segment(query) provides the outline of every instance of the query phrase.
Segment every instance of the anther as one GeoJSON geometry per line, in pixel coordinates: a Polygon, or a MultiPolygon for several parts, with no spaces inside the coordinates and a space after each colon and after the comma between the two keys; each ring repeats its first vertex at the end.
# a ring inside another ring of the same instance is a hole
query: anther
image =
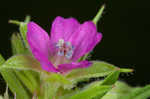
{"type": "Polygon", "coordinates": [[[58,50],[57,55],[61,56],[65,56],[68,60],[69,59],[71,58],[73,53],[73,49],[74,49],[70,42],[66,42],[62,39],[60,39],[56,45],[57,48],[58,46],[58,50]]]}

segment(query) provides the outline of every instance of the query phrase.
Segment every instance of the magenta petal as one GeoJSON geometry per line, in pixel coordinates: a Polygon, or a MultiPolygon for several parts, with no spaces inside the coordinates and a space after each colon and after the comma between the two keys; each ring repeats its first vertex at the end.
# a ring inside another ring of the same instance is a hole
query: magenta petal
{"type": "Polygon", "coordinates": [[[64,39],[65,40],[69,39],[69,38],[80,25],[78,21],[77,20],[73,18],[69,18],[65,19],[59,16],[57,17],[56,18],[53,22],[51,30],[51,41],[55,43],[57,43],[59,39],[64,39]]]}
{"type": "Polygon", "coordinates": [[[87,50],[90,51],[102,40],[102,34],[101,33],[97,33],[97,34],[94,41],[93,45],[88,47],[87,50]]]}
{"type": "Polygon", "coordinates": [[[66,73],[72,70],[73,69],[82,68],[86,68],[90,66],[91,66],[92,62],[91,62],[84,60],[85,61],[78,62],[74,62],[67,64],[60,64],[58,67],[59,72],[64,73],[66,73]]]}
{"type": "Polygon", "coordinates": [[[49,71],[56,72],[56,70],[52,64],[48,61],[49,55],[50,54],[49,51],[49,42],[50,42],[48,34],[39,26],[35,23],[34,22],[30,22],[29,24],[28,22],[27,28],[28,32],[27,30],[27,39],[30,49],[32,52],[32,53],[37,60],[41,63],[43,69],[49,71]]]}
{"type": "Polygon", "coordinates": [[[98,33],[96,27],[96,26],[92,21],[88,21],[84,23],[73,33],[73,34],[70,38],[69,40],[74,47],[74,51],[73,55],[72,60],[75,61],[81,57],[82,56],[91,51],[100,40],[102,38],[102,34],[98,33]]]}
{"type": "Polygon", "coordinates": [[[97,44],[101,41],[103,36],[102,37],[102,33],[97,33],[95,40],[95,42],[94,46],[96,46],[96,44],[97,44]]]}
{"type": "Polygon", "coordinates": [[[32,44],[32,47],[31,46],[29,47],[32,49],[33,46],[35,48],[39,50],[39,52],[43,53],[44,55],[48,57],[49,55],[49,47],[50,39],[47,33],[48,32],[46,32],[39,26],[35,23],[34,22],[30,22],[29,24],[28,22],[27,29],[27,38],[29,45],[31,45],[31,42],[32,44]]]}
{"type": "Polygon", "coordinates": [[[32,46],[32,50],[31,48],[32,53],[36,59],[40,62],[41,65],[43,70],[45,70],[49,72],[58,72],[58,71],[48,59],[45,55],[38,51],[39,50],[35,48],[31,45],[33,44],[29,45],[32,46]]]}

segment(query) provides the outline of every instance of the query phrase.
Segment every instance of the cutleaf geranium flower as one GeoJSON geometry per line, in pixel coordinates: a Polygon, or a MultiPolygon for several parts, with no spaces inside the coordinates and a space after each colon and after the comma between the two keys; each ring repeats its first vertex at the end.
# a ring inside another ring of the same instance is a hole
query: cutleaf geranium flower
{"type": "Polygon", "coordinates": [[[92,63],[86,60],[84,60],[80,62],[78,62],[78,59],[92,50],[101,39],[102,38],[102,34],[97,32],[96,25],[91,21],[87,21],[82,24],[80,24],[77,20],[73,18],[69,18],[65,19],[59,16],[57,16],[52,25],[50,36],[39,26],[35,23],[33,22],[29,22],[27,26],[27,40],[29,44],[31,51],[33,55],[40,63],[43,69],[49,72],[56,72],[65,73],[73,69],[78,68],[85,68],[91,66],[92,63]]]}

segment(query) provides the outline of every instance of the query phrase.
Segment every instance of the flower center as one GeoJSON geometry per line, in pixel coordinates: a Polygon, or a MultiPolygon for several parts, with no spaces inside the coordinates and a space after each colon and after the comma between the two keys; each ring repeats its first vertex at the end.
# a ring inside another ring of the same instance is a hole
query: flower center
{"type": "Polygon", "coordinates": [[[58,49],[57,55],[67,57],[65,58],[70,59],[72,57],[74,48],[71,44],[70,42],[66,42],[62,39],[60,39],[56,45],[56,46],[58,49]]]}

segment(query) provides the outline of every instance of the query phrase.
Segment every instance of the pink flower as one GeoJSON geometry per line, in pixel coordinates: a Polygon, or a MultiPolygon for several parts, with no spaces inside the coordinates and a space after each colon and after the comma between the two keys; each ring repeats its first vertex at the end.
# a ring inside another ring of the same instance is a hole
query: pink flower
{"type": "Polygon", "coordinates": [[[39,26],[35,23],[33,22],[29,22],[27,26],[27,40],[30,47],[30,49],[33,55],[40,63],[43,69],[49,72],[57,72],[64,73],[68,72],[73,69],[78,68],[85,68],[91,66],[92,63],[86,60],[84,60],[80,62],[78,62],[78,59],[92,50],[101,39],[102,38],[102,34],[97,32],[95,24],[91,21],[87,21],[82,24],[80,24],[77,20],[73,18],[69,18],[65,19],[59,16],[57,16],[52,25],[50,36],[39,26]]]}

